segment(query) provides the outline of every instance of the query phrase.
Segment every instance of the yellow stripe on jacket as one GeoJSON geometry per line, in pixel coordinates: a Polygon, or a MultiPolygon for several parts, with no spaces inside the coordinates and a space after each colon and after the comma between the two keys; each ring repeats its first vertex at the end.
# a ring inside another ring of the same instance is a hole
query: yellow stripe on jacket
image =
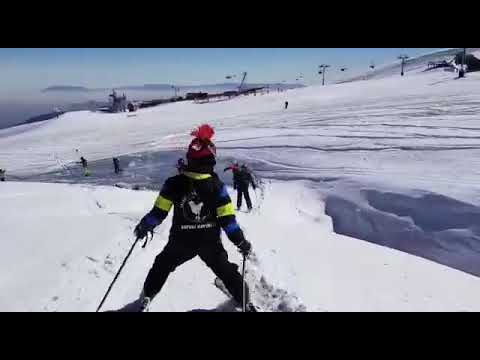
{"type": "Polygon", "coordinates": [[[155,205],[158,208],[164,211],[169,212],[173,204],[172,201],[169,200],[165,198],[161,195],[159,195],[156,200],[155,205]]]}
{"type": "Polygon", "coordinates": [[[232,202],[230,202],[225,205],[221,206],[216,209],[217,213],[217,217],[222,217],[226,216],[233,215],[235,214],[234,209],[232,202]]]}

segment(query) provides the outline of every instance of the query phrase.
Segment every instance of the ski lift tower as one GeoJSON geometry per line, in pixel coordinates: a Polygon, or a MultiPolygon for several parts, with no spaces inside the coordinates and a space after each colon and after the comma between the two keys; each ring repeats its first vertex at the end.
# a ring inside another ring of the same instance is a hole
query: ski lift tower
{"type": "Polygon", "coordinates": [[[330,67],[330,65],[325,64],[319,65],[319,69],[322,69],[318,73],[323,75],[322,80],[322,86],[326,85],[325,84],[325,74],[326,68],[330,67]]]}
{"type": "Polygon", "coordinates": [[[401,55],[397,58],[401,60],[401,76],[404,76],[404,70],[405,60],[406,60],[410,57],[407,55],[401,55]]]}
{"type": "Polygon", "coordinates": [[[465,75],[466,56],[466,48],[463,48],[462,61],[461,67],[458,74],[458,78],[463,78],[465,75]]]}
{"type": "Polygon", "coordinates": [[[243,86],[245,85],[245,81],[247,76],[247,72],[243,72],[242,75],[242,79],[239,87],[238,88],[239,91],[241,91],[243,86]]]}

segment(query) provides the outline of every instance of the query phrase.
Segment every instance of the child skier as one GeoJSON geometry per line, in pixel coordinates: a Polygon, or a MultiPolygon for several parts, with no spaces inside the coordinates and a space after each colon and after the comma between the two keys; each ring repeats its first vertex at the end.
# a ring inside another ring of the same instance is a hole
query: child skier
{"type": "MultiPolygon", "coordinates": [[[[139,311],[146,311],[150,303],[161,290],[169,275],[179,266],[197,256],[220,278],[232,296],[241,305],[243,301],[243,281],[237,265],[228,261],[228,255],[221,242],[221,228],[244,256],[249,256],[252,246],[246,239],[236,220],[233,206],[226,187],[213,170],[216,163],[216,149],[211,140],[215,132],[209,125],[203,125],[191,134],[195,137],[188,148],[186,166],[181,173],[166,180],[152,210],[139,222],[134,231],[137,238],[143,239],[164,221],[173,206],[174,211],[169,240],[162,252],[157,256],[146,278],[140,299],[136,301],[139,311]]],[[[246,311],[256,312],[255,306],[250,302],[248,286],[245,290],[246,311]]]]}
{"type": "Polygon", "coordinates": [[[251,199],[249,193],[249,189],[250,183],[255,191],[256,185],[250,172],[244,163],[241,167],[238,166],[238,162],[234,162],[232,165],[224,169],[223,171],[232,170],[233,176],[233,186],[236,191],[237,189],[237,210],[241,210],[242,200],[243,196],[247,204],[248,211],[252,211],[252,206],[251,199]]]}

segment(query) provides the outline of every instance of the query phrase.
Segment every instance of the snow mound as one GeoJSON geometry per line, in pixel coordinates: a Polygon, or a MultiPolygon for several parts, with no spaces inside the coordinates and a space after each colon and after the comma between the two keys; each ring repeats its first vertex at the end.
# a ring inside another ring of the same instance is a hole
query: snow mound
{"type": "Polygon", "coordinates": [[[479,276],[480,272],[480,264],[478,260],[480,256],[480,207],[453,199],[443,195],[424,192],[417,194],[396,193],[369,189],[362,191],[363,202],[335,195],[328,196],[326,200],[326,213],[332,217],[335,232],[406,252],[415,255],[479,276]]]}

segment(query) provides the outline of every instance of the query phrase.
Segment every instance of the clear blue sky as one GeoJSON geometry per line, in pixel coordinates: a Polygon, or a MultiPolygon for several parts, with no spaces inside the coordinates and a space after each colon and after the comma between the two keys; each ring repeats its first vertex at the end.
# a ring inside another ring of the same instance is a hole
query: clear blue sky
{"type": "Polygon", "coordinates": [[[250,82],[270,82],[286,80],[293,83],[301,72],[307,84],[319,82],[317,71],[318,65],[324,62],[335,66],[332,70],[347,65],[350,74],[367,69],[373,59],[377,65],[394,61],[399,53],[406,53],[412,57],[435,49],[417,48],[413,49],[383,48],[293,48],[203,48],[143,49],[61,48],[41,49],[1,48],[0,53],[0,96],[10,92],[19,93],[26,91],[38,90],[53,85],[74,85],[90,87],[106,87],[152,83],[197,84],[224,82],[226,74],[240,74],[243,70],[248,72],[250,82]]]}

